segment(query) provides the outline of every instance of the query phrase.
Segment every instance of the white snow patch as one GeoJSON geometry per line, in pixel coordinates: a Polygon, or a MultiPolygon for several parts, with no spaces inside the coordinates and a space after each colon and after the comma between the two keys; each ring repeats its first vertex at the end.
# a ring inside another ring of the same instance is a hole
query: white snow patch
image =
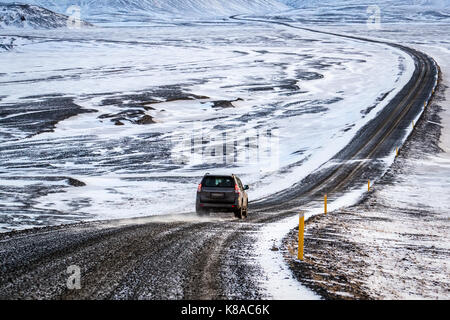
{"type": "Polygon", "coordinates": [[[261,280],[261,284],[271,299],[280,300],[319,300],[320,296],[302,285],[294,277],[291,271],[285,261],[280,251],[273,251],[272,248],[282,248],[282,240],[286,235],[298,221],[298,217],[291,217],[275,223],[268,224],[259,231],[258,241],[255,245],[255,254],[258,258],[259,263],[267,278],[261,280]]]}

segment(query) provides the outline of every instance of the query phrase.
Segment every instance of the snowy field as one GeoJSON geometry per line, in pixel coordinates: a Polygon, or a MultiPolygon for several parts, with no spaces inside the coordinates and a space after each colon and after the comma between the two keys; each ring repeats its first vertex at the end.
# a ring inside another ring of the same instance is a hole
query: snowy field
{"type": "Polygon", "coordinates": [[[289,187],[328,160],[348,142],[362,125],[374,117],[411,76],[413,63],[410,57],[398,50],[386,46],[323,36],[280,26],[226,21],[155,26],[43,31],[23,30],[0,32],[3,41],[18,43],[13,50],[2,52],[0,62],[1,101],[0,140],[1,181],[0,198],[2,230],[83,220],[120,218],[170,213],[193,212],[196,185],[205,172],[238,173],[251,188],[250,198],[257,199],[289,187]],[[74,187],[69,178],[75,179],[82,187],[74,187]]]}

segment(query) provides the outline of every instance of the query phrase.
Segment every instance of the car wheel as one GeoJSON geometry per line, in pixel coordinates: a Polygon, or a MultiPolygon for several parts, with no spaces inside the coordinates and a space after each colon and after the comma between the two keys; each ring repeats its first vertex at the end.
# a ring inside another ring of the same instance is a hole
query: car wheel
{"type": "Polygon", "coordinates": [[[199,207],[197,207],[196,210],[197,215],[199,216],[203,216],[210,215],[208,214],[210,213],[205,210],[199,207]]]}
{"type": "Polygon", "coordinates": [[[244,214],[243,216],[243,214],[244,210],[243,212],[243,207],[242,207],[238,209],[233,213],[235,213],[235,217],[239,219],[243,219],[244,214]]]}

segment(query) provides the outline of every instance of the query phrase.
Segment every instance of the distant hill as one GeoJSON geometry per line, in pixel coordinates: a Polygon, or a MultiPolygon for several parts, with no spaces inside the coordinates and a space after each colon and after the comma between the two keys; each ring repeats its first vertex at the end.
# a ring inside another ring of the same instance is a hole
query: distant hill
{"type": "MultiPolygon", "coordinates": [[[[25,28],[42,29],[65,28],[68,26],[68,21],[69,17],[65,15],[57,13],[41,7],[33,5],[21,4],[10,4],[0,3],[0,29],[9,28],[25,28]]],[[[91,24],[83,21],[79,21],[79,26],[83,27],[92,26],[91,24]]],[[[3,44],[2,49],[8,49],[8,45],[3,44]]]]}
{"type": "Polygon", "coordinates": [[[450,0],[381,0],[375,1],[365,0],[277,0],[289,6],[294,8],[315,7],[326,7],[333,6],[337,7],[350,6],[362,6],[377,5],[384,8],[407,7],[416,8],[423,7],[421,8],[445,9],[450,9],[450,0]]]}
{"type": "Polygon", "coordinates": [[[108,15],[112,16],[123,15],[128,15],[131,20],[133,15],[144,16],[162,17],[169,15],[174,15],[187,18],[194,17],[210,17],[227,16],[235,14],[255,14],[272,13],[289,9],[289,7],[276,0],[2,0],[2,2],[8,2],[21,1],[25,3],[37,5],[59,13],[65,14],[70,6],[74,5],[81,8],[81,18],[87,18],[100,15],[108,15]]]}
{"type": "Polygon", "coordinates": [[[294,16],[301,22],[308,22],[315,23],[319,22],[330,23],[336,22],[349,23],[365,23],[369,16],[378,11],[382,22],[394,23],[399,22],[429,21],[430,22],[450,20],[450,0],[379,0],[377,1],[365,0],[280,0],[279,1],[297,10],[292,10],[289,15],[294,16]]]}

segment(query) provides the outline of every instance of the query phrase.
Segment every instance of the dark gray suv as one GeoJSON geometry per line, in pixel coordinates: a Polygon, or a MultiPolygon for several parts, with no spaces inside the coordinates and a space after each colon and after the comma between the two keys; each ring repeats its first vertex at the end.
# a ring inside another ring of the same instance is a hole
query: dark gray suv
{"type": "Polygon", "coordinates": [[[248,214],[248,196],[246,192],[249,188],[247,185],[244,186],[239,178],[234,175],[214,175],[206,174],[198,186],[196,204],[196,211],[198,215],[207,215],[211,211],[230,211],[234,212],[235,216],[240,219],[246,218],[248,214]]]}

